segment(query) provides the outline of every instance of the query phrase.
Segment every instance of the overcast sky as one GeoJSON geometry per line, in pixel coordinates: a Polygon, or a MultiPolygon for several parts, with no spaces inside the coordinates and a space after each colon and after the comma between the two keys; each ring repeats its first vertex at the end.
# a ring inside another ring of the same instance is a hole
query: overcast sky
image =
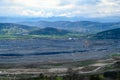
{"type": "Polygon", "coordinates": [[[119,16],[120,18],[120,0],[0,0],[0,16],[19,16],[36,17],[51,17],[55,16],[56,17],[60,16],[71,17],[81,17],[79,16],[93,18],[112,17],[115,17],[113,16],[117,17],[119,16]]]}

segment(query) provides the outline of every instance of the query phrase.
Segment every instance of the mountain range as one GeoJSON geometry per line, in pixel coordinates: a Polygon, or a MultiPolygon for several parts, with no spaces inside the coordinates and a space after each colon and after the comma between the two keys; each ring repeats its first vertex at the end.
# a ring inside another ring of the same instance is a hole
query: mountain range
{"type": "Polygon", "coordinates": [[[67,17],[63,16],[55,17],[31,17],[21,16],[17,17],[19,16],[13,17],[0,16],[0,22],[3,22],[6,23],[4,22],[11,23],[21,22],[25,21],[26,23],[26,21],[30,22],[30,21],[34,22],[41,21],[47,21],[51,22],[58,21],[75,21],[73,22],[80,21],[88,21],[95,22],[93,21],[98,22],[120,22],[120,17],[116,16],[111,17],[113,16],[109,17],[111,16],[107,17],[102,18],[104,17],[100,18],[101,17],[97,18],[83,17],[84,16],[74,17],[76,16],[72,17],[67,17]]]}
{"type": "Polygon", "coordinates": [[[72,32],[67,30],[54,28],[50,27],[41,28],[28,26],[19,24],[11,23],[0,23],[0,35],[65,35],[69,33],[73,33],[72,32]]]}
{"type": "Polygon", "coordinates": [[[85,21],[78,21],[74,22],[68,21],[57,21],[53,22],[45,21],[41,21],[37,22],[24,22],[18,23],[24,25],[37,27],[41,28],[50,27],[61,29],[67,29],[65,30],[75,31],[83,33],[87,33],[91,34],[107,30],[111,29],[120,28],[120,22],[114,23],[101,23],[97,22],[85,21]]]}
{"type": "Polygon", "coordinates": [[[107,38],[111,39],[109,38],[116,39],[114,38],[119,39],[120,37],[119,38],[120,34],[120,22],[118,23],[99,23],[97,22],[83,21],[72,22],[68,21],[57,21],[53,22],[43,21],[38,21],[40,22],[36,22],[18,23],[20,24],[12,23],[0,23],[0,35],[59,35],[63,36],[61,35],[66,35],[70,33],[70,34],[72,33],[73,35],[73,33],[89,35],[87,34],[95,34],[94,37],[96,38],[100,38],[102,39],[107,38]]]}

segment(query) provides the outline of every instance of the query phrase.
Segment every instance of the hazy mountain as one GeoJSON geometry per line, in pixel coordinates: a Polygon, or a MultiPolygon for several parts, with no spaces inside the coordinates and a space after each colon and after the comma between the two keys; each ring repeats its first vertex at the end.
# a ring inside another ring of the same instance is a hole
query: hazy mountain
{"type": "Polygon", "coordinates": [[[41,21],[37,22],[23,22],[19,24],[22,24],[30,26],[34,26],[42,28],[49,27],[57,28],[69,30],[82,32],[83,33],[96,33],[102,31],[116,28],[120,28],[120,22],[116,23],[101,23],[97,22],[85,21],[78,21],[74,22],[68,21],[57,21],[53,22],[45,21],[41,21]]]}
{"type": "Polygon", "coordinates": [[[78,17],[64,17],[66,16],[60,17],[62,16],[56,17],[27,17],[23,16],[17,17],[5,17],[1,16],[0,18],[0,22],[2,22],[6,23],[6,22],[10,23],[13,22],[11,23],[21,22],[25,22],[29,21],[27,22],[33,21],[31,22],[45,21],[53,22],[54,21],[75,21],[73,22],[80,21],[88,21],[95,22],[93,21],[98,22],[120,22],[120,17],[116,16],[112,17],[106,17],[102,18],[104,17],[100,18],[92,18],[80,16],[78,17]]]}
{"type": "Polygon", "coordinates": [[[38,22],[25,22],[17,24],[13,23],[0,23],[0,34],[27,34],[31,31],[32,31],[31,34],[34,33],[39,32],[40,30],[40,32],[45,30],[46,34],[48,32],[50,35],[51,33],[49,31],[53,30],[53,34],[54,33],[56,32],[52,29],[55,29],[55,27],[57,32],[57,28],[59,30],[63,29],[62,30],[77,32],[77,31],[83,33],[87,34],[96,33],[107,30],[111,29],[120,28],[120,22],[116,23],[101,23],[97,22],[83,21],[72,22],[70,21],[57,21],[53,22],[45,21],[40,21],[38,22]],[[40,28],[45,28],[41,30],[40,28]],[[36,30],[35,32],[32,30],[36,30]]]}
{"type": "Polygon", "coordinates": [[[118,29],[107,30],[107,31],[100,32],[94,35],[95,38],[102,39],[120,39],[120,28],[116,28],[118,29]]]}
{"type": "Polygon", "coordinates": [[[120,18],[118,17],[114,19],[110,18],[107,18],[107,17],[104,19],[92,19],[81,17],[45,17],[47,18],[43,17],[33,17],[35,18],[29,17],[0,17],[0,22],[5,23],[15,23],[24,25],[37,27],[41,28],[50,27],[56,28],[69,30],[82,32],[83,33],[95,33],[111,29],[120,28],[120,21],[119,23],[120,19],[119,21],[120,18]],[[104,20],[104,23],[99,23],[102,22],[103,22],[104,20]]]}

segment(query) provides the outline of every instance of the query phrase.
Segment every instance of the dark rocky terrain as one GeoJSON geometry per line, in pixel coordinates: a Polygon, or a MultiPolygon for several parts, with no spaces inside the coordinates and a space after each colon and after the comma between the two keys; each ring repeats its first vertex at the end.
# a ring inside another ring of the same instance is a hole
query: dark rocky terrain
{"type": "Polygon", "coordinates": [[[23,40],[25,39],[22,39],[18,40],[0,40],[0,63],[19,63],[30,62],[28,63],[37,62],[45,62],[59,60],[62,62],[63,61],[74,61],[81,60],[94,59],[98,59],[107,57],[115,53],[119,53],[120,51],[120,40],[98,40],[80,39],[76,39],[72,40],[66,39],[31,39],[23,40]]]}

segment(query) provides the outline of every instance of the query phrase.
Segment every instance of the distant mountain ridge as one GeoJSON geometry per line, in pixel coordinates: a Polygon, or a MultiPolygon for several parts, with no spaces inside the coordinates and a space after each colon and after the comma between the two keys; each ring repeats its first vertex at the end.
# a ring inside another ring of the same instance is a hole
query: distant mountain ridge
{"type": "Polygon", "coordinates": [[[61,35],[66,34],[70,32],[77,32],[78,30],[78,33],[85,34],[93,34],[104,31],[117,28],[120,28],[120,22],[116,23],[99,23],[97,22],[83,21],[72,22],[68,21],[59,21],[51,22],[45,21],[41,21],[39,22],[31,22],[18,24],[12,23],[0,23],[0,34],[5,35],[5,34],[20,35],[33,34],[37,35],[41,34],[48,35],[48,34],[52,35],[56,34],[59,35],[57,34],[61,35]]]}
{"type": "Polygon", "coordinates": [[[115,28],[117,29],[113,29],[105,31],[100,32],[94,35],[94,38],[101,39],[120,39],[120,28],[115,28]]]}
{"type": "Polygon", "coordinates": [[[75,21],[73,22],[80,21],[88,21],[95,22],[93,21],[98,22],[120,22],[120,17],[116,16],[117,17],[113,16],[115,17],[106,17],[102,18],[104,17],[100,18],[92,18],[88,17],[90,18],[86,17],[81,17],[83,16],[75,17],[70,17],[60,16],[56,17],[58,16],[54,17],[55,16],[51,17],[29,17],[21,16],[17,17],[19,16],[14,17],[2,16],[0,16],[0,22],[2,22],[6,23],[4,22],[13,23],[26,21],[30,22],[30,21],[34,22],[41,21],[47,21],[51,22],[56,21],[75,21]]]}
{"type": "Polygon", "coordinates": [[[69,30],[76,31],[84,33],[95,33],[107,30],[111,29],[120,28],[120,22],[116,23],[101,23],[97,22],[85,21],[78,21],[74,22],[68,21],[57,21],[53,22],[45,21],[41,21],[37,22],[23,22],[19,24],[21,24],[30,26],[34,26],[42,28],[49,27],[51,27],[56,28],[69,30]]]}

